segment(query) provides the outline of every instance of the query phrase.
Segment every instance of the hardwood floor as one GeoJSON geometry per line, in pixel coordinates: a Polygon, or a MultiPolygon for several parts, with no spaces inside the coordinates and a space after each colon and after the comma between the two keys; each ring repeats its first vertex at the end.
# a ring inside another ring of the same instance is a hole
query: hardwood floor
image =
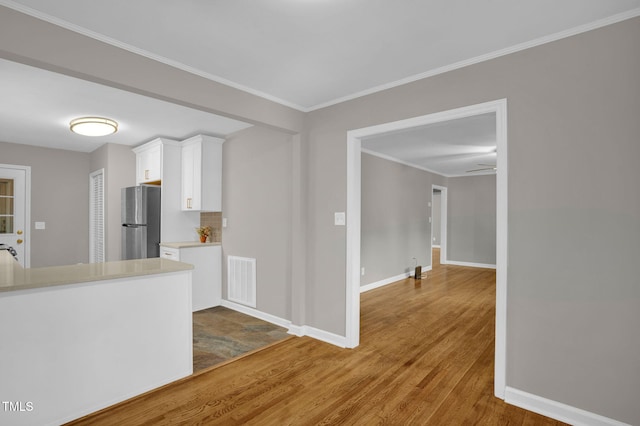
{"type": "Polygon", "coordinates": [[[173,425],[178,424],[245,425],[305,425],[326,424],[368,425],[375,424],[404,425],[557,425],[561,423],[507,404],[493,396],[494,317],[495,299],[495,271],[491,270],[444,265],[436,267],[421,280],[408,279],[362,294],[361,311],[361,345],[355,349],[341,349],[306,337],[290,339],[235,361],[190,377],[88,416],[73,423],[77,425],[173,425]]]}

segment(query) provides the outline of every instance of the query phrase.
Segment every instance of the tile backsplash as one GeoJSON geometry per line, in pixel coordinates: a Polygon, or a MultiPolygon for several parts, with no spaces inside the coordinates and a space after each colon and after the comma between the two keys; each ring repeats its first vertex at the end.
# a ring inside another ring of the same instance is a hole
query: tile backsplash
{"type": "Polygon", "coordinates": [[[222,212],[200,212],[200,226],[211,226],[212,230],[212,233],[210,237],[210,242],[221,242],[222,230],[222,212]]]}

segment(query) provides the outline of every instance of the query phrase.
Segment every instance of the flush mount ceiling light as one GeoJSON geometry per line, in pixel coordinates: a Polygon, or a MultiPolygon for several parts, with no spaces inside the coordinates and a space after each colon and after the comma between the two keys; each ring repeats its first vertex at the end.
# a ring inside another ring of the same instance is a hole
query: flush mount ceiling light
{"type": "Polygon", "coordinates": [[[70,130],[77,134],[88,136],[103,136],[115,133],[118,128],[118,123],[115,121],[107,118],[97,117],[83,117],[74,119],[70,123],[70,130]]]}

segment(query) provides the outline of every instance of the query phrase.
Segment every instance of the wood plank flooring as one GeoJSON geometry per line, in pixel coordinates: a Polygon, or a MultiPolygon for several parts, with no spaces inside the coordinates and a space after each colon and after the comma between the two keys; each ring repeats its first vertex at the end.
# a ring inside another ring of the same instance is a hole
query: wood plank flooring
{"type": "Polygon", "coordinates": [[[200,373],[91,415],[72,423],[78,425],[196,425],[464,425],[557,425],[561,423],[507,404],[493,396],[494,319],[495,301],[495,271],[437,264],[422,280],[408,279],[362,294],[361,311],[361,345],[355,349],[342,349],[306,337],[289,339],[235,361],[200,373]]]}

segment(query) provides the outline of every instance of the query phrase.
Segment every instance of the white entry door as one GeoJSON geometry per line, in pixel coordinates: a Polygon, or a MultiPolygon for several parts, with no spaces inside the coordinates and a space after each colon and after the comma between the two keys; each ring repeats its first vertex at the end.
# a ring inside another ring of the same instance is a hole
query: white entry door
{"type": "Polygon", "coordinates": [[[28,245],[29,239],[27,225],[28,223],[27,218],[28,214],[27,207],[27,172],[29,168],[21,166],[0,165],[0,242],[14,248],[17,252],[18,260],[23,267],[29,267],[29,254],[28,245]]]}

